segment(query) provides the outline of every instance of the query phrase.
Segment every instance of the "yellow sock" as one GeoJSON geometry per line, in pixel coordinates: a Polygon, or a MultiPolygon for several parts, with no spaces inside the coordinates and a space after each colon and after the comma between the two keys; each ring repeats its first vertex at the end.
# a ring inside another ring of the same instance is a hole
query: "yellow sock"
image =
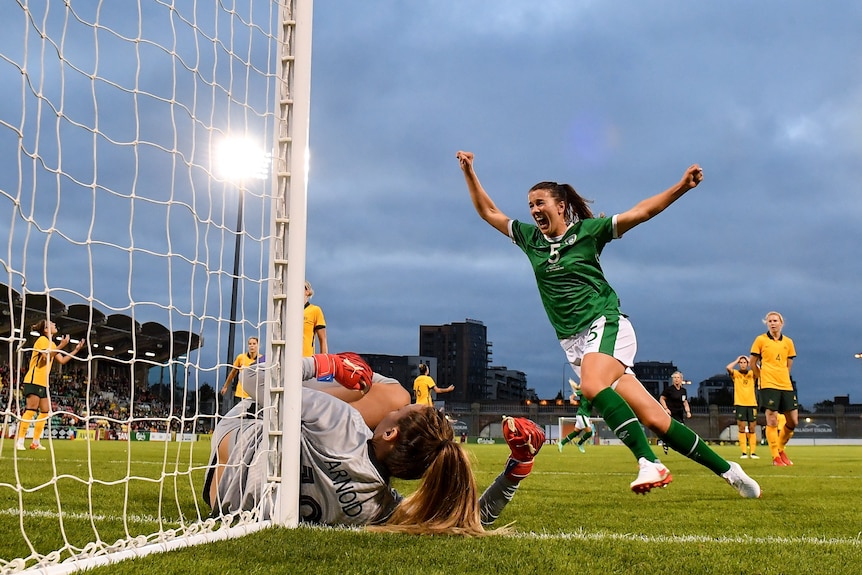
{"type": "Polygon", "coordinates": [[[33,443],[39,444],[41,436],[46,424],[47,420],[47,414],[42,414],[35,422],[34,432],[33,439],[33,443]]]}
{"type": "Polygon", "coordinates": [[[739,433],[738,442],[740,448],[743,455],[747,454],[747,433],[743,432],[739,433]]]}
{"type": "Polygon", "coordinates": [[[770,452],[773,459],[779,456],[779,450],[778,445],[779,441],[778,436],[778,428],[775,426],[766,426],[766,434],[767,442],[769,446],[770,452]]]}
{"type": "Polygon", "coordinates": [[[784,451],[787,444],[794,434],[794,430],[790,429],[785,425],[781,429],[778,439],[778,448],[780,451],[784,451]]]}
{"type": "Polygon", "coordinates": [[[757,441],[756,434],[752,432],[747,433],[747,437],[751,455],[754,455],[756,451],[757,441]]]}
{"type": "Polygon", "coordinates": [[[26,436],[26,432],[29,427],[31,422],[39,413],[35,410],[25,409],[18,427],[18,430],[16,436],[16,440],[19,442],[23,442],[26,436]]]}

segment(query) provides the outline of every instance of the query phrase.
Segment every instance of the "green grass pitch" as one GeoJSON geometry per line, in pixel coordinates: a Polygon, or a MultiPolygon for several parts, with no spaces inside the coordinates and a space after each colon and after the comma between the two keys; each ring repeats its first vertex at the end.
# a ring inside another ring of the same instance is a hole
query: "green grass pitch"
{"type": "MultiPolygon", "coordinates": [[[[586,455],[569,445],[561,455],[553,444],[545,447],[538,457],[533,471],[497,524],[512,524],[512,534],[475,539],[370,534],[360,530],[322,528],[270,529],[243,538],[154,555],[87,572],[96,574],[237,573],[419,573],[446,574],[461,573],[722,574],[857,573],[862,562],[862,446],[797,446],[787,448],[796,465],[789,468],[772,467],[766,446],[761,447],[761,460],[739,462],[763,487],[761,500],[744,500],[719,477],[676,453],[661,457],[675,477],[670,487],[639,497],[627,487],[636,474],[636,464],[626,448],[615,446],[588,446],[586,455]]],[[[92,443],[93,476],[103,483],[83,482],[73,477],[89,477],[85,442],[59,442],[55,444],[64,516],[63,527],[69,540],[84,541],[94,533],[87,512],[87,491],[94,490],[100,536],[107,541],[124,532],[123,514],[131,530],[163,522],[167,528],[209,510],[194,495],[200,492],[201,469],[186,475],[189,460],[204,466],[207,455],[206,446],[132,444],[135,461],[128,459],[125,443],[113,442],[92,443]],[[127,485],[123,480],[128,467],[142,478],[127,485]],[[165,484],[157,483],[164,461],[168,462],[165,484]]],[[[26,550],[16,512],[18,495],[9,485],[15,471],[8,442],[3,453],[0,487],[5,509],[0,519],[0,557],[7,560],[26,550]]],[[[59,540],[54,487],[23,493],[29,511],[23,522],[38,549],[59,540]]],[[[502,468],[509,450],[503,445],[470,445],[480,489],[489,483],[502,468]]],[[[43,485],[51,468],[48,454],[26,452],[16,466],[27,491],[43,485]]],[[[736,446],[715,447],[726,458],[740,461],[736,446]]],[[[395,484],[406,494],[412,482],[395,484]]]]}

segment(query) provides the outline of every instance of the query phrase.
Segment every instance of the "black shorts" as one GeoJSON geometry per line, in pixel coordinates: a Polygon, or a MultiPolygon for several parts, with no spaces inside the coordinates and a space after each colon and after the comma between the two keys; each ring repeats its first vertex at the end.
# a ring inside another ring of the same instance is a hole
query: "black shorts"
{"type": "Polygon", "coordinates": [[[791,390],[789,391],[773,389],[761,389],[760,394],[760,406],[763,411],[769,410],[776,411],[783,414],[798,409],[798,404],[796,392],[791,390]]]}
{"type": "Polygon", "coordinates": [[[736,418],[738,422],[756,422],[756,414],[757,408],[753,406],[735,406],[735,410],[736,418]]]}
{"type": "Polygon", "coordinates": [[[41,399],[47,398],[47,387],[39,385],[33,384],[23,383],[23,394],[25,398],[30,395],[37,395],[41,399]]]}

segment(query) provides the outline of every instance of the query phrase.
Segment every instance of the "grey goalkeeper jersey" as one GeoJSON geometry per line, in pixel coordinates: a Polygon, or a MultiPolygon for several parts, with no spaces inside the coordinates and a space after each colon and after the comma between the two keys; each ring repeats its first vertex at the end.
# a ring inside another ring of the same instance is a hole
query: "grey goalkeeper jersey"
{"type": "MultiPolygon", "coordinates": [[[[390,485],[383,466],[375,464],[369,441],[373,435],[358,411],[348,404],[321,391],[304,387],[302,393],[300,448],[300,520],[327,525],[365,525],[385,522],[402,498],[390,485]]],[[[266,488],[266,457],[263,436],[263,423],[254,412],[254,404],[249,400],[244,400],[230,411],[217,425],[212,440],[211,467],[208,471],[203,495],[217,515],[255,509],[267,518],[275,495],[266,488]],[[209,487],[215,467],[217,445],[228,435],[231,442],[230,455],[218,485],[217,501],[209,502],[209,487]]],[[[488,524],[494,521],[514,494],[518,484],[510,481],[502,473],[481,497],[480,504],[483,523],[488,524]]]]}

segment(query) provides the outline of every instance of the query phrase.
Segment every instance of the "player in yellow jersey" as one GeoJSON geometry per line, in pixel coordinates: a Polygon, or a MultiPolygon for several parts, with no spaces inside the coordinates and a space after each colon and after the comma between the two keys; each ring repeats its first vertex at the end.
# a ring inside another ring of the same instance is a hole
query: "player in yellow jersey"
{"type": "Polygon", "coordinates": [[[303,357],[309,357],[316,354],[328,354],[328,344],[326,332],[326,323],[322,309],[318,306],[311,303],[310,299],[314,295],[314,291],[310,283],[306,280],[305,285],[305,297],[303,339],[303,357]],[[319,350],[315,353],[315,338],[317,339],[319,350]]]}
{"type": "Polygon", "coordinates": [[[415,403],[424,405],[433,406],[433,399],[431,395],[431,390],[434,389],[439,393],[446,393],[454,390],[454,384],[444,388],[437,388],[433,379],[429,375],[429,370],[428,366],[420,363],[419,368],[420,375],[414,381],[414,385],[415,403]]]}
{"type": "Polygon", "coordinates": [[[760,459],[756,454],[757,438],[755,434],[757,415],[756,380],[747,356],[741,355],[732,362],[727,365],[726,369],[733,382],[734,392],[734,405],[738,428],[739,445],[742,451],[741,458],[760,459]]]}
{"type": "Polygon", "coordinates": [[[32,442],[29,447],[34,450],[45,450],[40,441],[41,436],[47,421],[51,406],[48,391],[49,374],[54,361],[64,365],[84,347],[85,341],[82,337],[71,352],[62,352],[71,340],[67,334],[56,345],[52,340],[57,331],[57,326],[51,320],[41,320],[30,329],[40,334],[33,346],[28,369],[23,381],[23,394],[25,398],[25,406],[16,436],[16,450],[25,450],[25,437],[31,421],[36,420],[32,442]]]}
{"type": "Polygon", "coordinates": [[[752,343],[750,365],[760,383],[760,404],[766,415],[766,436],[773,460],[773,466],[789,466],[793,464],[785,453],[785,448],[793,434],[798,422],[798,401],[790,376],[790,372],[796,353],[793,341],[782,333],[784,322],[783,317],[779,312],[770,311],[763,320],[769,331],[758,336],[752,343]],[[778,422],[778,414],[784,414],[786,421],[779,433],[778,422]]]}
{"type": "MultiPolygon", "coordinates": [[[[225,395],[231,383],[238,375],[243,368],[251,366],[257,363],[259,359],[259,339],[256,337],[249,337],[247,343],[248,348],[246,352],[236,356],[233,366],[233,368],[227,377],[223,386],[220,391],[221,395],[225,395]]],[[[240,381],[238,379],[234,395],[237,401],[250,397],[248,393],[244,390],[240,381]]]]}

